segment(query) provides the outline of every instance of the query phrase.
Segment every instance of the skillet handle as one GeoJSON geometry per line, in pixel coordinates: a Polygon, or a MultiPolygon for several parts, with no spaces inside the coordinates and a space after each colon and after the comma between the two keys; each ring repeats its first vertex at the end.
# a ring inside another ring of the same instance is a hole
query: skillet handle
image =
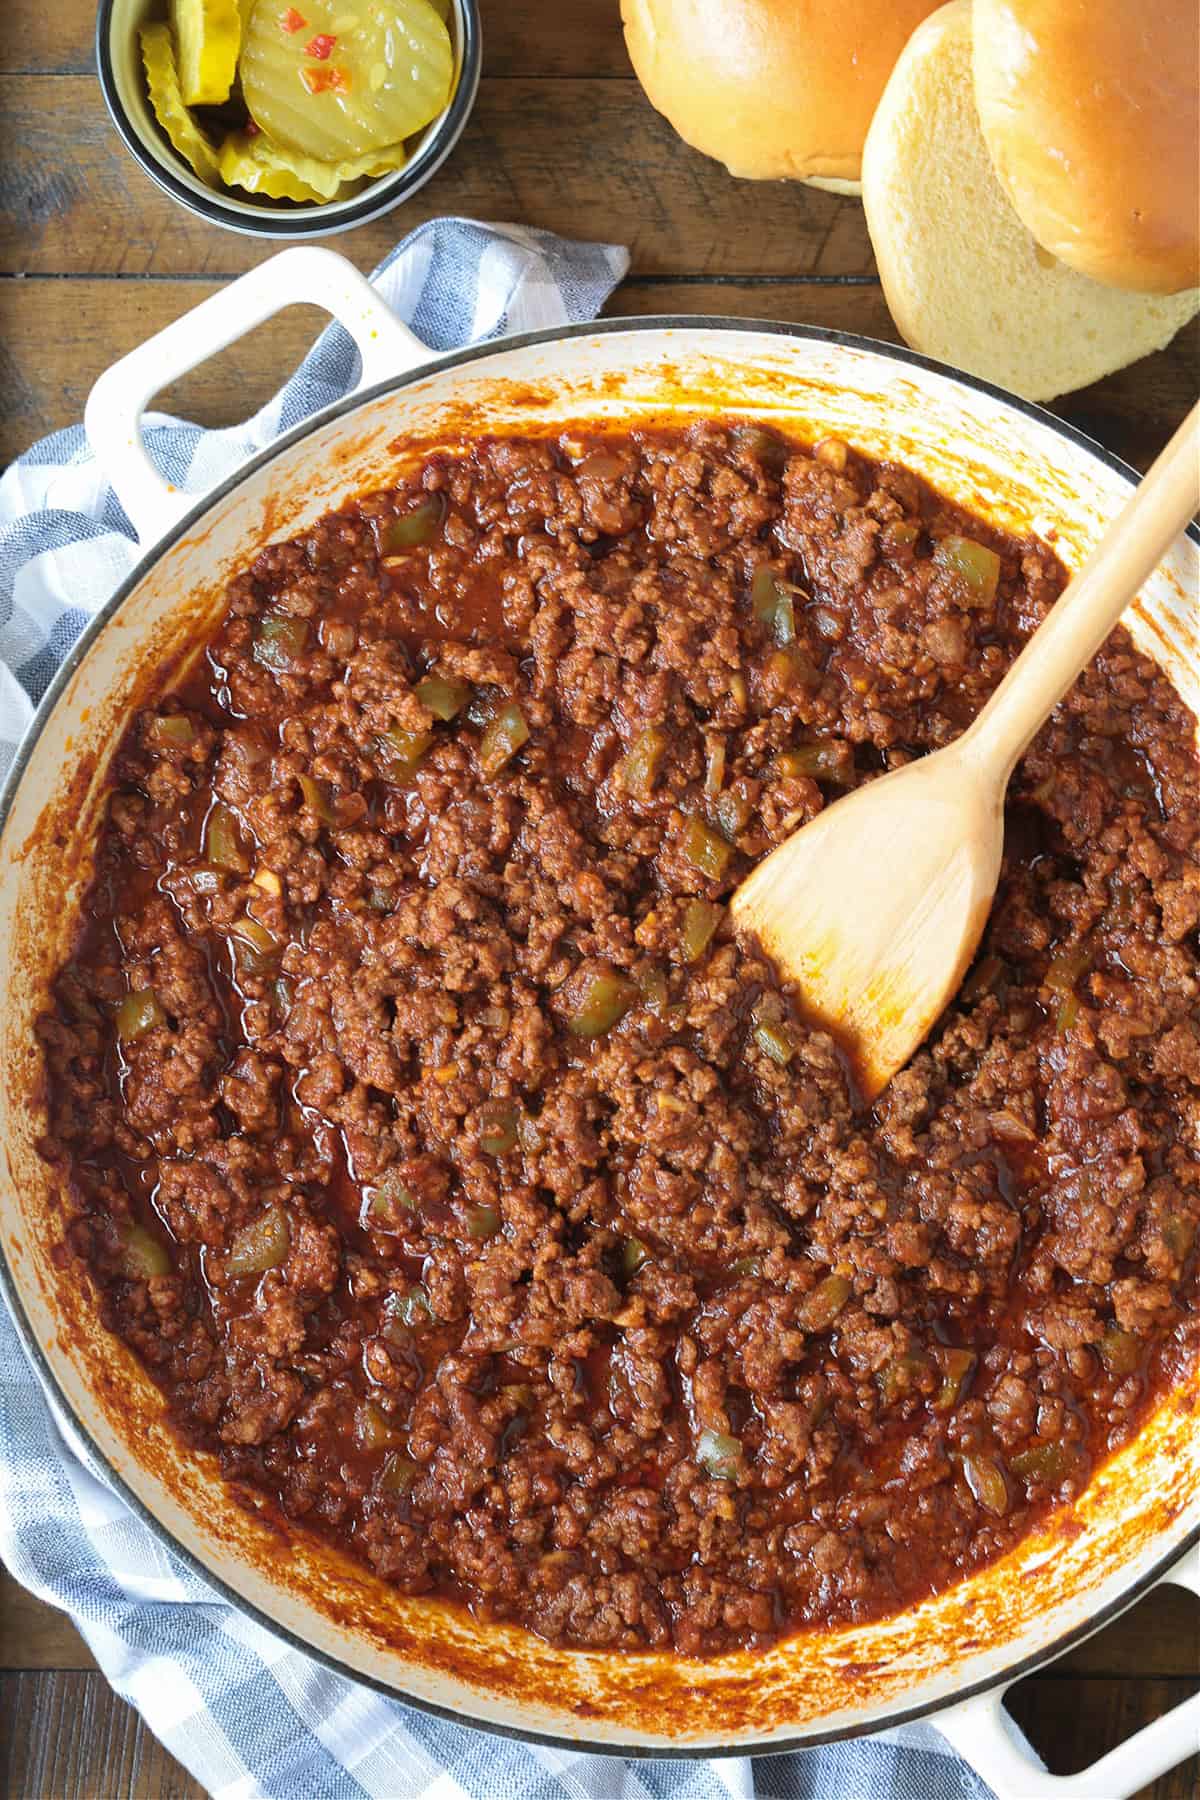
{"type": "Polygon", "coordinates": [[[343,256],[322,247],[298,246],[276,254],[201,303],[114,364],[94,383],[85,410],[85,429],[95,456],[133,525],[142,549],[147,549],[196,503],[197,496],[183,493],[161,477],[147,453],[142,428],[145,409],[159,391],[286,307],[304,302],[322,307],[347,330],[360,352],[362,369],[358,388],[366,387],[433,359],[433,355],[391,311],[371,285],[343,256]]]}
{"type": "MultiPolygon", "coordinates": [[[[1070,1776],[1053,1776],[1032,1758],[1002,1704],[1006,1686],[972,1698],[937,1715],[931,1722],[993,1790],[998,1800],[1123,1800],[1200,1751],[1200,1693],[1181,1703],[1090,1766],[1070,1776]]],[[[1161,1580],[1188,1588],[1200,1598],[1200,1548],[1194,1548],[1161,1580]]]]}

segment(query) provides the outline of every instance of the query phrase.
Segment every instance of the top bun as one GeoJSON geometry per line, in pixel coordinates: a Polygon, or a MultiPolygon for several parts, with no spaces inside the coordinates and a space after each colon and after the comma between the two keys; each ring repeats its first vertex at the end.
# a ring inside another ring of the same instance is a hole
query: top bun
{"type": "Polygon", "coordinates": [[[1159,293],[1176,292],[1200,283],[1200,78],[1200,13],[1195,0],[975,0],[973,68],[979,117],[987,147],[1017,214],[1043,248],[1077,271],[1112,286],[1159,293]]]}
{"type": "Polygon", "coordinates": [[[620,0],[629,56],[648,97],[688,144],[725,163],[733,175],[753,179],[797,178],[844,192],[859,192],[862,148],[875,106],[897,57],[917,23],[935,9],[936,0],[620,0]]]}

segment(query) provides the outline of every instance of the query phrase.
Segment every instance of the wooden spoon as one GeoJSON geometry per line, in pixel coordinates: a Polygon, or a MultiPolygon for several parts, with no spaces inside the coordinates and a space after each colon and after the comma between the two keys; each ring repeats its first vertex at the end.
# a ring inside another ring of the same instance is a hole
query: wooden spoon
{"type": "Polygon", "coordinates": [[[977,948],[998,879],[1002,856],[1005,793],[1012,770],[1034,735],[1112,630],[1122,613],[1200,503],[1200,405],[1194,408],[1010,669],[974,723],[951,745],[867,784],[828,808],[773,851],[736,890],[729,907],[736,927],[756,936],[786,979],[796,984],[802,1006],[834,1032],[853,1059],[864,1097],[871,1100],[909,1059],[958,989],[977,948]]]}

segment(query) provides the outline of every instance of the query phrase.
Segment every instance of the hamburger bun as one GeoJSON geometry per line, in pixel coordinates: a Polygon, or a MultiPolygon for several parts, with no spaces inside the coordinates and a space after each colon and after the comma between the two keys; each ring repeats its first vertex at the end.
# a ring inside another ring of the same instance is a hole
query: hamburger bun
{"type": "Polygon", "coordinates": [[[1194,0],[975,0],[973,57],[976,97],[984,139],[1013,207],[1041,245],[1070,267],[1103,283],[1141,291],[1172,293],[1200,284],[1200,9],[1194,0]]]}
{"type": "Polygon", "coordinates": [[[649,99],[688,144],[725,164],[733,175],[753,179],[799,179],[844,193],[858,193],[862,146],[877,100],[894,62],[914,26],[933,10],[930,0],[620,0],[629,57],[649,99]]]}
{"type": "Polygon", "coordinates": [[[1059,262],[1039,245],[1015,213],[997,177],[979,126],[972,77],[972,18],[969,0],[953,0],[919,26],[897,62],[880,102],[864,148],[862,197],[887,302],[902,335],[912,347],[1036,401],[1082,387],[1164,345],[1200,306],[1200,294],[1155,295],[1132,293],[1098,283],[1059,262]]]}

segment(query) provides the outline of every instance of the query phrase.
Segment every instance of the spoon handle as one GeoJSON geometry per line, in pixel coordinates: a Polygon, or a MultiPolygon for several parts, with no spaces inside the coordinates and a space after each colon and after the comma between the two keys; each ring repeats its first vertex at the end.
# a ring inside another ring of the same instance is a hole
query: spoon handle
{"type": "Polygon", "coordinates": [[[1141,586],[1200,504],[1200,403],[1196,404],[1071,581],[958,745],[962,751],[1005,785],[1017,760],[1048,716],[1103,643],[1141,586]]]}

